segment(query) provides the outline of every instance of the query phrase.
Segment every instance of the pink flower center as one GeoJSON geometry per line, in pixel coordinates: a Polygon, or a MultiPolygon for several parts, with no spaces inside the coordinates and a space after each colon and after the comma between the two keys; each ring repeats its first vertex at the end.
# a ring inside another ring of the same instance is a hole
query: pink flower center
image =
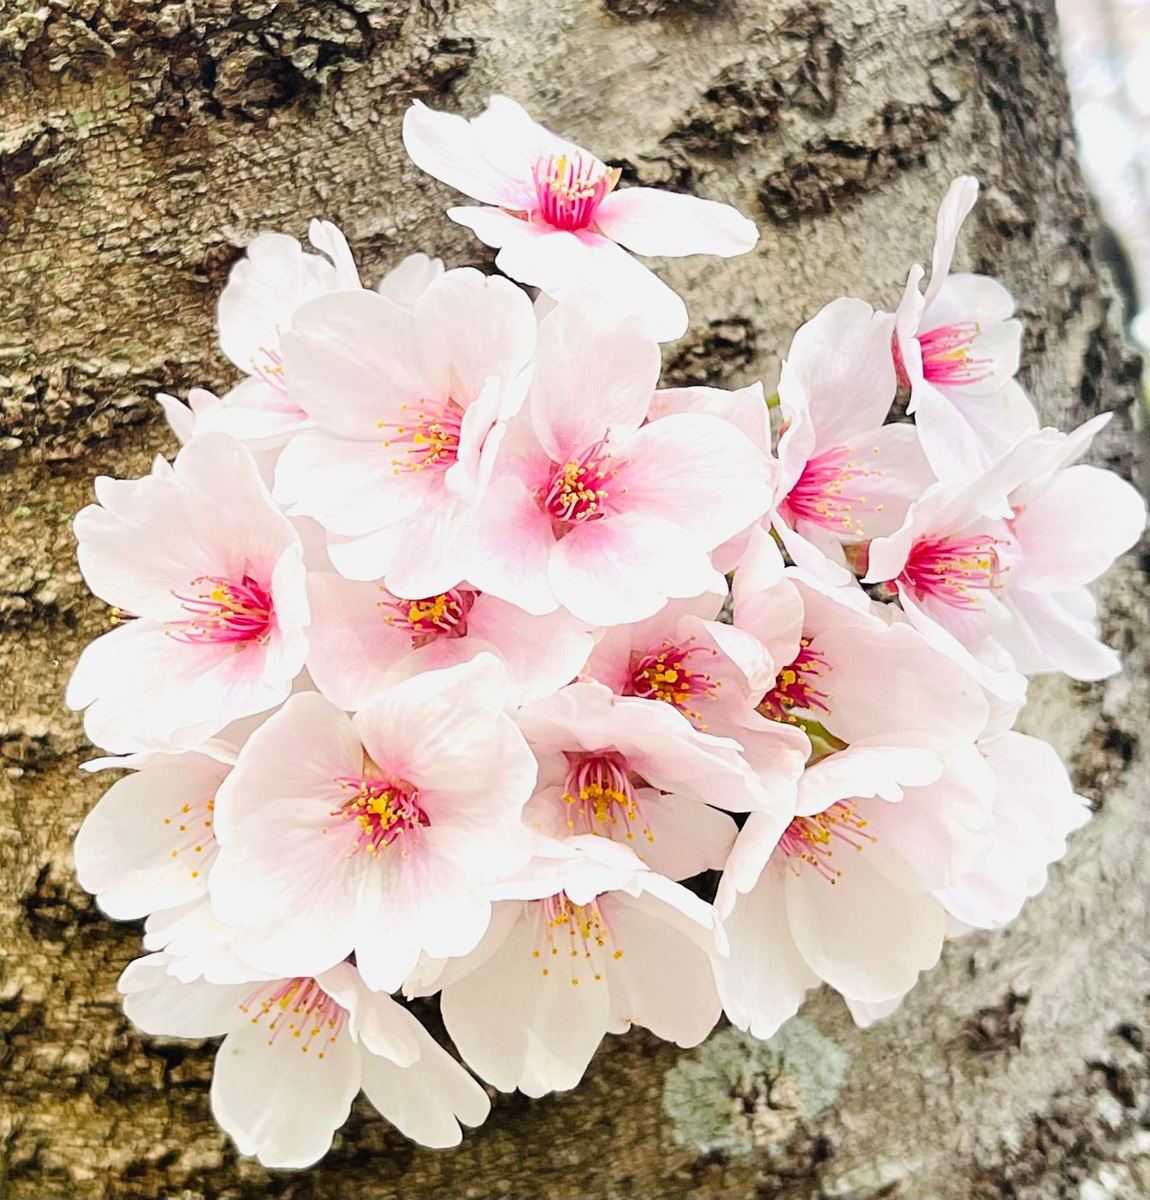
{"type": "Polygon", "coordinates": [[[860,851],[867,842],[874,843],[878,839],[863,832],[868,822],[858,815],[853,799],[836,802],[818,815],[794,817],[779,840],[778,847],[785,857],[807,863],[833,885],[842,874],[830,861],[834,855],[833,840],[838,840],[860,851]]]}
{"type": "Polygon", "coordinates": [[[929,382],[946,386],[959,386],[980,381],[990,376],[992,363],[989,359],[975,358],[972,354],[973,343],[982,331],[978,322],[968,320],[917,334],[921,349],[924,378],[929,382]]]}
{"type": "Polygon", "coordinates": [[[827,701],[833,700],[833,694],[820,689],[822,678],[832,668],[820,651],[811,647],[811,639],[803,637],[800,641],[800,649],[793,662],[778,672],[774,686],[763,698],[757,708],[760,713],[772,720],[797,724],[798,720],[791,710],[831,712],[827,701]]]}
{"type": "Polygon", "coordinates": [[[211,795],[185,803],[177,811],[162,819],[169,836],[173,834],[176,845],[170,852],[171,858],[178,859],[181,854],[185,855],[185,862],[191,867],[191,878],[198,879],[208,871],[218,851],[218,846],[213,829],[215,798],[211,795]]]}
{"type": "Polygon", "coordinates": [[[634,840],[636,827],[649,842],[655,840],[644,816],[624,759],[615,752],[609,751],[581,757],[572,763],[568,771],[563,798],[568,806],[567,827],[618,840],[620,832],[626,840],[634,840]]]}
{"type": "Polygon", "coordinates": [[[659,700],[672,705],[693,721],[702,721],[702,715],[694,705],[714,698],[722,684],[689,664],[692,656],[716,657],[714,651],[694,644],[693,637],[683,644],[675,644],[667,640],[661,648],[642,657],[633,668],[628,690],[637,697],[659,700]]]}
{"type": "Polygon", "coordinates": [[[384,598],[376,602],[386,624],[398,631],[408,634],[420,646],[440,637],[455,638],[466,635],[466,616],[474,601],[474,593],[453,589],[435,596],[413,600],[396,597],[381,584],[379,590],[384,598]]]}
{"type": "Polygon", "coordinates": [[[341,776],[336,781],[351,794],[341,807],[331,810],[330,815],[351,824],[352,841],[347,853],[348,859],[362,853],[377,859],[383,849],[399,841],[403,857],[407,856],[409,843],[418,842],[418,830],[431,823],[418,802],[418,791],[412,785],[372,778],[341,776]]]}
{"type": "Polygon", "coordinates": [[[318,1038],[317,1057],[323,1060],[327,1047],[336,1041],[346,1021],[347,1011],[324,991],[313,978],[298,977],[278,982],[259,985],[239,1007],[242,1013],[250,1014],[251,1023],[258,1025],[266,1022],[269,1046],[281,1035],[300,1042],[300,1051],[307,1054],[318,1038]]]}
{"type": "Polygon", "coordinates": [[[555,521],[575,524],[605,516],[604,505],[610,495],[603,484],[616,473],[611,466],[612,454],[601,440],[555,470],[542,501],[542,506],[555,521]]]}
{"type": "Polygon", "coordinates": [[[933,597],[955,608],[977,610],[983,607],[982,593],[1001,586],[1000,577],[1004,569],[999,561],[995,539],[984,534],[963,538],[927,538],[915,542],[898,580],[918,595],[933,597]]]}
{"type": "Polygon", "coordinates": [[[537,930],[531,957],[543,960],[542,972],[544,976],[564,977],[569,969],[570,984],[578,986],[581,967],[586,966],[595,981],[601,981],[605,963],[619,959],[624,954],[597,900],[581,905],[575,904],[562,892],[534,903],[540,926],[537,930]],[[609,941],[617,947],[613,950],[608,950],[609,941]]]}
{"type": "MultiPolygon", "coordinates": [[[[881,469],[868,467],[857,455],[855,447],[839,445],[809,459],[801,475],[785,498],[785,503],[791,514],[841,534],[864,538],[865,533],[860,514],[883,512],[883,503],[871,504],[861,495],[848,494],[860,481],[884,476],[881,469]]],[[[875,446],[873,453],[878,455],[879,449],[875,446]]]]}
{"type": "Polygon", "coordinates": [[[609,169],[593,158],[585,159],[580,154],[553,156],[540,159],[533,169],[537,206],[536,213],[543,221],[557,229],[568,231],[583,229],[591,225],[596,211],[603,200],[618,182],[621,172],[616,168],[609,169]]]}
{"type": "Polygon", "coordinates": [[[394,474],[411,471],[442,470],[456,462],[461,435],[463,409],[453,400],[449,399],[441,404],[421,400],[414,413],[408,404],[402,405],[402,412],[413,414],[399,423],[377,422],[377,428],[391,431],[383,444],[396,452],[397,457],[390,459],[394,474]]]}
{"type": "Polygon", "coordinates": [[[172,594],[181,602],[181,607],[191,614],[190,619],[165,623],[165,633],[176,640],[189,644],[234,643],[238,649],[249,643],[265,644],[270,635],[274,610],[271,595],[252,575],[245,573],[239,582],[216,576],[202,576],[192,580],[190,586],[201,589],[193,595],[172,594]]]}

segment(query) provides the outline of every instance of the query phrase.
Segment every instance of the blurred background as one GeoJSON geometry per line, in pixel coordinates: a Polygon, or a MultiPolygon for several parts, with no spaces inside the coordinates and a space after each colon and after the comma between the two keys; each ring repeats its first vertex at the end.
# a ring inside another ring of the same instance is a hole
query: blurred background
{"type": "Polygon", "coordinates": [[[1103,252],[1114,267],[1116,281],[1122,290],[1127,324],[1143,354],[1150,350],[1150,0],[1058,0],[1065,60],[1075,111],[1075,126],[1083,168],[1096,195],[1105,227],[1103,252]]]}

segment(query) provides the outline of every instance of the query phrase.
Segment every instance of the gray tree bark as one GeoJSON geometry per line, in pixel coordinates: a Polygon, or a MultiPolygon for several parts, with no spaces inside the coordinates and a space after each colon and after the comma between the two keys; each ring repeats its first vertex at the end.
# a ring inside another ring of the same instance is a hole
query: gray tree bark
{"type": "Polygon", "coordinates": [[[892,308],[911,260],[929,260],[935,207],[952,175],[976,173],[985,193],[965,233],[958,265],[999,275],[1016,295],[1027,330],[1023,379],[1049,421],[1068,427],[1103,410],[1119,409],[1095,456],[1128,476],[1137,471],[1140,364],[1125,345],[1093,251],[1094,222],[1075,162],[1051,0],[175,0],[0,0],[0,853],[0,1196],[1039,1196],[1150,1195],[1146,1114],[1148,772],[1138,749],[1148,710],[1145,561],[1125,560],[1102,586],[1106,636],[1127,654],[1126,675],[1099,685],[1037,681],[1024,726],[1054,741],[1099,809],[1044,892],[1008,931],[957,941],[893,1019],[860,1033],[835,997],[819,993],[772,1051],[724,1030],[687,1054],[638,1032],[606,1041],[579,1090],[540,1101],[498,1096],[491,1119],[454,1153],[413,1149],[360,1101],[324,1163],[307,1173],[270,1173],[237,1155],[209,1117],[210,1048],[140,1039],[119,1012],[114,981],[138,948],[139,928],[105,921],[74,881],[69,842],[104,784],[76,772],[91,750],[61,694],[80,647],[106,628],[106,611],[82,586],[69,525],[99,473],[134,477],[175,444],[150,396],[233,382],[213,340],[214,300],[243,245],[262,229],[302,233],[313,214],[339,222],[372,282],[403,254],[426,248],[454,265],[491,263],[488,253],[442,214],[451,194],[406,161],[398,131],[412,96],[474,116],[491,91],[509,91],[546,122],[623,167],[625,178],[730,201],[762,225],[760,247],[742,260],[677,260],[663,274],[691,303],[692,329],[667,355],[668,381],[772,385],[792,330],[834,296],[848,292],[892,308]]]}

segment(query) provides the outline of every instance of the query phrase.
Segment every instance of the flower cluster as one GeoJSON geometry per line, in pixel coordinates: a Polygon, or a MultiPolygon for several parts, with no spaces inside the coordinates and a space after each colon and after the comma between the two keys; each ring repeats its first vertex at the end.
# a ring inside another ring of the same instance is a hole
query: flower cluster
{"type": "Polygon", "coordinates": [[[1142,500],[1117,476],[1079,461],[1105,416],[1068,435],[1041,426],[1017,379],[1022,331],[1009,292],[991,277],[949,272],[958,228],[977,198],[974,179],[959,178],[942,203],[929,285],[917,265],[893,314],[851,297],[833,300],[796,333],[770,399],[762,389],[659,388],[660,344],[686,328],[684,302],[632,255],[739,254],[754,248],[756,229],[728,205],[619,183],[621,174],[499,97],[473,122],[414,104],[403,129],[416,164],[482,203],[448,212],[497,250],[502,278],[416,254],[368,289],[335,227],[314,221],[308,250],[282,234],[260,235],[234,269],[218,305],[221,348],[246,377],[225,396],[160,397],[183,449],[134,482],[101,478],[75,525],[83,574],[116,625],[83,652],[66,697],[107,757],[88,767],[126,769],[86,819],[74,846],[79,879],[113,919],[146,919],[144,949],[119,982],[128,1017],[149,1035],[222,1038],[211,1090],[213,1112],[241,1150],[272,1166],[303,1166],[323,1156],[359,1089],[406,1136],[448,1147],[488,1115],[488,1091],[422,1027],[409,1001],[434,995],[462,1063],[493,1088],[536,1096],[577,1085],[603,1036],[640,1025],[686,1048],[702,1041],[720,1018],[767,1038],[821,981],[839,990],[860,1025],[890,1013],[956,932],[1010,922],[1089,813],[1050,745],[1010,729],[1036,672],[1098,680],[1119,668],[1098,634],[1090,585],[1144,530],[1142,500]]]}

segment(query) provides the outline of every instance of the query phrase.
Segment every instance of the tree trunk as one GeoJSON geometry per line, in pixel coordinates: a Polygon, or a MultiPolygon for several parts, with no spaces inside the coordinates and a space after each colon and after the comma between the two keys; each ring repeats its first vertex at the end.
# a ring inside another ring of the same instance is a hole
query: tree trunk
{"type": "Polygon", "coordinates": [[[61,696],[80,647],[106,628],[106,610],[82,585],[69,524],[100,473],[134,477],[175,446],[151,395],[233,382],[213,339],[214,302],[240,249],[262,229],[302,233],[316,214],[341,224],[371,283],[403,254],[424,248],[455,264],[490,265],[490,254],[443,215],[453,195],[407,162],[398,131],[412,96],[473,116],[493,91],[513,93],[541,120],[623,167],[625,180],[689,190],[734,204],[762,226],[760,247],[746,258],[676,260],[662,272],[691,305],[692,329],[666,352],[669,383],[773,384],[792,331],[829,299],[851,293],[892,309],[911,261],[929,260],[935,208],[954,174],[976,173],[985,191],[961,243],[958,266],[997,274],[1016,295],[1026,328],[1023,380],[1049,422],[1068,428],[1103,410],[1119,409],[1095,456],[1128,476],[1135,471],[1140,364],[1125,345],[1093,251],[1094,218],[1076,167],[1052,0],[281,0],[46,0],[0,0],[0,622],[0,1196],[1088,1196],[1150,1194],[1150,1170],[1139,1128],[1150,1085],[1142,1052],[1148,972],[1146,769],[1137,752],[1147,713],[1147,602],[1138,561],[1123,561],[1102,586],[1105,636],[1126,654],[1126,675],[1099,685],[1036,680],[1024,728],[1052,739],[1099,810],[1043,893],[1007,931],[959,940],[892,1019],[860,1033],[835,996],[818,993],[772,1054],[725,1028],[688,1053],[638,1032],[606,1040],[578,1091],[538,1101],[499,1096],[490,1121],[451,1153],[412,1148],[361,1100],[321,1166],[303,1173],[269,1172],[237,1155],[208,1113],[212,1048],[140,1039],[121,1015],[114,983],[139,946],[140,927],[106,921],[74,881],[69,843],[106,782],[76,772],[91,750],[61,696]]]}

